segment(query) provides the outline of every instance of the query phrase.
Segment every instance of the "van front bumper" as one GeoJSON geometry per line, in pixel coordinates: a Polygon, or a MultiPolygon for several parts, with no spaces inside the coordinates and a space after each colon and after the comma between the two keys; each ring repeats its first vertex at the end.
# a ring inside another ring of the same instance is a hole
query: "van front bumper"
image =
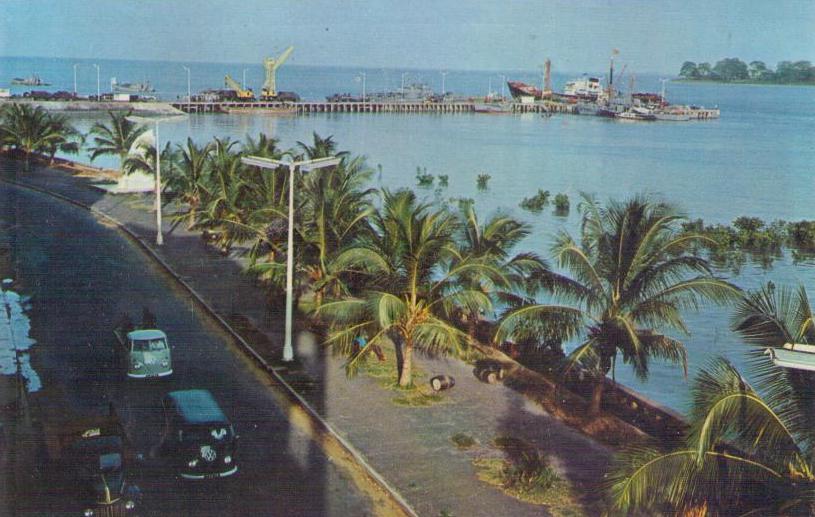
{"type": "Polygon", "coordinates": [[[221,472],[192,473],[184,472],[180,473],[180,476],[185,479],[191,479],[196,480],[212,478],[216,478],[227,477],[232,475],[236,473],[238,469],[237,464],[229,470],[221,472]]]}

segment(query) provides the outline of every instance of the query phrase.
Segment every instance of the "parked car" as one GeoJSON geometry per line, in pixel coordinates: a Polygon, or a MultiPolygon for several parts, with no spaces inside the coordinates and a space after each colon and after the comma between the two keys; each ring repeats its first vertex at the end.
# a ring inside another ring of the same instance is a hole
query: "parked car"
{"type": "Polygon", "coordinates": [[[225,477],[235,474],[238,469],[235,456],[238,438],[233,427],[209,391],[200,389],[169,392],[163,399],[164,427],[159,452],[178,473],[182,477],[188,479],[200,479],[225,477]]]}
{"type": "Polygon", "coordinates": [[[47,457],[50,465],[46,470],[50,475],[49,485],[61,487],[68,496],[64,500],[64,510],[69,514],[91,516],[120,516],[129,515],[135,511],[141,500],[141,491],[130,481],[129,466],[135,459],[130,443],[115,411],[111,405],[108,415],[87,418],[62,416],[56,420],[44,420],[43,425],[47,457]]]}
{"type": "Polygon", "coordinates": [[[165,333],[161,330],[153,329],[128,330],[127,328],[117,327],[114,331],[114,335],[118,344],[117,351],[120,361],[124,363],[128,377],[138,379],[170,376],[173,372],[170,347],[165,333]]]}

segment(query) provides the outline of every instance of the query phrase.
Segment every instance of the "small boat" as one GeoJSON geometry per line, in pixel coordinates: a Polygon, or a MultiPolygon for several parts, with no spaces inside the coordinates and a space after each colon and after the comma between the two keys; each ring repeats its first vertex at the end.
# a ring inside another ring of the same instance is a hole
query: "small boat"
{"type": "Polygon", "coordinates": [[[689,112],[681,107],[670,107],[669,108],[653,111],[657,121],[688,121],[692,118],[689,112]]]}
{"type": "Polygon", "coordinates": [[[12,85],[37,86],[48,86],[51,84],[41,80],[41,78],[36,74],[32,74],[31,76],[24,78],[13,78],[11,82],[12,85]]]}
{"type": "Polygon", "coordinates": [[[652,121],[657,120],[657,116],[648,109],[640,107],[633,107],[628,110],[617,114],[616,117],[621,120],[634,121],[652,121]]]}
{"type": "Polygon", "coordinates": [[[769,356],[774,365],[785,368],[809,371],[815,371],[815,345],[811,345],[794,343],[786,343],[780,348],[767,348],[764,353],[769,356]]]}
{"type": "Polygon", "coordinates": [[[473,111],[477,113],[494,114],[507,114],[512,113],[512,104],[507,102],[486,102],[482,103],[478,103],[474,104],[473,111]]]}
{"type": "Polygon", "coordinates": [[[152,87],[148,80],[143,83],[128,83],[130,82],[121,83],[117,82],[116,76],[111,79],[111,89],[117,93],[151,93],[155,91],[152,87]]]}

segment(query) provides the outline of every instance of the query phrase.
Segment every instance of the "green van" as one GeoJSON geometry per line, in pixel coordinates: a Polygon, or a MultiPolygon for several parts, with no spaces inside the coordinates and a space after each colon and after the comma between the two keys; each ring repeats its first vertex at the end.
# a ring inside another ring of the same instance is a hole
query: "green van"
{"type": "Polygon", "coordinates": [[[173,373],[170,350],[165,333],[160,330],[151,329],[130,331],[124,334],[118,328],[114,333],[120,346],[120,351],[126,364],[127,377],[138,379],[169,376],[173,373]]]}
{"type": "Polygon", "coordinates": [[[164,415],[164,429],[159,450],[161,455],[168,459],[181,477],[188,479],[200,479],[225,477],[236,473],[238,469],[235,457],[237,445],[237,437],[231,424],[209,391],[200,389],[169,392],[164,398],[162,404],[164,415]]]}

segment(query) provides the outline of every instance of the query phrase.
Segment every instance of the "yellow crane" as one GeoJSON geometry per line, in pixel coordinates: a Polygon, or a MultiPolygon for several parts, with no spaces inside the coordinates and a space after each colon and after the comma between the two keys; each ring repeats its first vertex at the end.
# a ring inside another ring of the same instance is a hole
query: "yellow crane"
{"type": "Polygon", "coordinates": [[[262,88],[261,95],[261,100],[277,100],[278,94],[276,87],[276,71],[288,58],[294,49],[294,46],[289,46],[285,51],[276,58],[268,57],[264,59],[264,66],[266,74],[266,78],[262,88]]]}
{"type": "Polygon", "coordinates": [[[224,79],[225,85],[227,88],[231,89],[236,92],[238,99],[243,100],[254,100],[254,92],[250,89],[243,89],[239,83],[233,79],[227,74],[224,79]]]}

